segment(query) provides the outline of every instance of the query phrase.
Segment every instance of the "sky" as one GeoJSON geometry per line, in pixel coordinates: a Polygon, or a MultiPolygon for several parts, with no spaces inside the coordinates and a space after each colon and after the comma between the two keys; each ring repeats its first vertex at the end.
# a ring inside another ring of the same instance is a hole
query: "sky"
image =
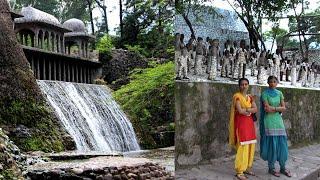
{"type": "MultiPolygon", "coordinates": [[[[232,7],[229,4],[226,0],[215,0],[211,3],[208,3],[205,5],[209,5],[224,9],[231,10],[233,11],[232,7]]],[[[307,12],[315,10],[318,6],[320,6],[319,0],[309,0],[310,4],[309,7],[310,9],[305,12],[307,12]]],[[[263,27],[262,25],[263,32],[271,30],[271,28],[272,24],[266,20],[263,21],[263,27]]],[[[288,19],[284,19],[280,20],[280,28],[287,29],[288,31],[288,19]]],[[[288,15],[292,15],[294,14],[293,10],[292,12],[288,12],[287,16],[288,15]]],[[[230,0],[230,2],[235,2],[232,0],[230,0]]]]}
{"type": "MultiPolygon", "coordinates": [[[[120,12],[119,4],[119,0],[105,0],[107,8],[107,14],[109,30],[110,31],[109,34],[114,35],[116,35],[116,33],[113,29],[119,27],[120,22],[119,17],[119,10],[120,12]]],[[[100,20],[102,16],[102,14],[97,7],[93,11],[93,16],[95,17],[99,17],[100,20]]]]}
{"type": "MultiPolygon", "coordinates": [[[[105,0],[107,6],[109,30],[111,35],[116,35],[116,33],[113,29],[119,27],[119,21],[120,23],[119,16],[119,0],[105,0]]],[[[213,3],[205,4],[208,5],[214,6],[216,7],[229,10],[233,10],[226,0],[214,0],[213,3]]],[[[320,6],[320,0],[309,0],[310,4],[309,7],[309,11],[311,11],[315,9],[319,6],[320,6]]],[[[264,20],[262,28],[264,32],[270,30],[272,25],[270,22],[269,24],[267,20],[264,20]]],[[[280,28],[287,29],[288,29],[288,19],[282,19],[280,22],[280,28]]],[[[93,12],[94,17],[98,17],[101,18],[101,13],[97,7],[93,12]]],[[[289,12],[288,14],[293,14],[293,12],[289,12]]],[[[233,0],[229,1],[233,2],[233,0]]]]}

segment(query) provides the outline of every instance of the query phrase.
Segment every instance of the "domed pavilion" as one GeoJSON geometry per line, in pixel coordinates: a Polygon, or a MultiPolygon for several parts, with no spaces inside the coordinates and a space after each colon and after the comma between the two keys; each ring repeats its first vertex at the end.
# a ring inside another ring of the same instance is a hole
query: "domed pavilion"
{"type": "Polygon", "coordinates": [[[66,52],[67,54],[71,54],[71,47],[73,46],[77,46],[78,48],[78,55],[81,57],[87,58],[89,57],[88,52],[88,47],[90,42],[94,41],[95,37],[87,33],[87,31],[84,22],[78,19],[74,18],[64,21],[63,26],[66,28],[71,30],[71,32],[68,32],[64,34],[65,40],[66,52]]]}

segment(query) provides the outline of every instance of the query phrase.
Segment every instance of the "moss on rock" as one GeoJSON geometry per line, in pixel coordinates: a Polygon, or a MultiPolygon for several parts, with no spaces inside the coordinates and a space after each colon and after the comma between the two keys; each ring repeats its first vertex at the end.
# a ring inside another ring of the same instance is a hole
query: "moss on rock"
{"type": "Polygon", "coordinates": [[[42,103],[37,103],[33,100],[23,101],[25,102],[18,101],[14,101],[2,100],[0,103],[0,125],[6,129],[9,133],[10,138],[24,151],[36,151],[40,150],[46,152],[56,151],[60,151],[64,150],[64,146],[62,136],[64,131],[62,131],[57,119],[56,120],[49,108],[46,107],[46,104],[42,103]],[[21,137],[14,133],[13,132],[18,125],[23,125],[29,129],[30,129],[30,135],[21,137]]]}

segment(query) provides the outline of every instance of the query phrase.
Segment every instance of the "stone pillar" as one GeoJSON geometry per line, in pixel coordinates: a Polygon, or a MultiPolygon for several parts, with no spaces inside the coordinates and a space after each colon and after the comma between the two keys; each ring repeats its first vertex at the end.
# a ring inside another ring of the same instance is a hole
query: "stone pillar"
{"type": "Polygon", "coordinates": [[[51,61],[48,61],[48,72],[49,76],[48,80],[52,80],[52,78],[51,75],[52,77],[51,67],[52,69],[51,65],[51,61]]]}
{"type": "Polygon", "coordinates": [[[34,47],[38,47],[37,48],[39,47],[38,42],[39,30],[37,29],[35,33],[34,40],[34,47]]]}
{"type": "Polygon", "coordinates": [[[47,50],[50,51],[50,44],[51,34],[52,33],[48,32],[47,43],[47,50]]]}
{"type": "Polygon", "coordinates": [[[66,76],[67,76],[66,73],[66,64],[63,60],[61,63],[62,63],[62,73],[63,81],[67,81],[66,76]]]}
{"type": "Polygon", "coordinates": [[[72,65],[74,66],[74,82],[78,82],[78,68],[76,64],[72,65]]]}
{"type": "Polygon", "coordinates": [[[52,61],[53,65],[53,76],[52,80],[56,80],[57,74],[57,67],[56,63],[57,63],[55,59],[52,61]]]}
{"type": "MultiPolygon", "coordinates": [[[[43,75],[42,78],[43,76],[43,80],[47,80],[46,73],[46,59],[44,58],[41,60],[43,61],[43,65],[42,70],[43,75]]],[[[50,79],[49,78],[49,80],[50,80],[50,79]]]]}
{"type": "Polygon", "coordinates": [[[60,37],[57,33],[56,37],[57,49],[58,54],[59,53],[61,49],[60,48],[60,37]]]}
{"type": "Polygon", "coordinates": [[[40,57],[37,57],[37,62],[36,67],[37,65],[36,69],[38,70],[36,70],[37,76],[36,74],[36,79],[40,79],[40,57]]]}
{"type": "Polygon", "coordinates": [[[31,57],[30,63],[31,69],[33,72],[33,73],[35,77],[35,73],[34,62],[34,57],[32,54],[31,57]]]}
{"type": "Polygon", "coordinates": [[[91,84],[92,84],[92,73],[91,75],[92,71],[91,68],[88,68],[88,77],[89,75],[88,83],[91,84]]]}
{"type": "Polygon", "coordinates": [[[78,47],[78,55],[80,58],[82,53],[81,52],[82,44],[81,46],[81,41],[77,41],[78,47]]]}
{"type": "Polygon", "coordinates": [[[56,44],[55,39],[56,41],[55,33],[51,33],[51,36],[49,36],[53,39],[51,39],[52,45],[51,50],[52,48],[52,52],[56,52],[56,47],[55,49],[56,44]],[[53,35],[53,36],[52,37],[52,35],[53,35]]]}
{"type": "Polygon", "coordinates": [[[70,72],[69,63],[65,62],[66,70],[66,81],[70,82],[68,81],[70,81],[70,72]]]}
{"type": "Polygon", "coordinates": [[[83,69],[81,65],[80,65],[79,69],[80,73],[79,71],[80,76],[79,83],[83,83],[83,78],[82,69],[83,69]]]}
{"type": "Polygon", "coordinates": [[[70,74],[70,80],[68,81],[73,82],[74,80],[74,68],[72,64],[69,64],[70,74]]]}
{"type": "Polygon", "coordinates": [[[35,35],[30,35],[31,45],[31,47],[35,47],[35,40],[34,39],[35,35]]]}
{"type": "Polygon", "coordinates": [[[44,49],[45,46],[44,41],[45,32],[42,33],[41,42],[41,49],[44,49]]]}
{"type": "Polygon", "coordinates": [[[86,67],[83,67],[82,71],[83,77],[83,83],[87,83],[87,78],[86,71],[86,67]]]}
{"type": "Polygon", "coordinates": [[[82,57],[85,58],[86,57],[85,54],[85,42],[83,42],[82,45],[82,57]]]}
{"type": "Polygon", "coordinates": [[[28,34],[24,34],[24,45],[28,46],[28,34]]]}
{"type": "Polygon", "coordinates": [[[62,81],[62,80],[61,76],[62,78],[61,73],[62,69],[61,71],[61,65],[62,61],[60,59],[58,62],[57,60],[58,66],[58,79],[56,80],[62,81]]]}
{"type": "Polygon", "coordinates": [[[70,55],[71,53],[71,46],[72,45],[68,44],[68,53],[66,54],[70,55]]]}
{"type": "Polygon", "coordinates": [[[19,33],[20,38],[20,42],[23,46],[23,35],[20,31],[19,33]]]}
{"type": "Polygon", "coordinates": [[[86,57],[89,58],[88,53],[88,42],[86,42],[86,47],[85,51],[86,53],[86,57]]]}
{"type": "Polygon", "coordinates": [[[62,53],[65,54],[65,50],[64,52],[65,48],[65,39],[63,35],[62,36],[62,40],[61,45],[62,49],[62,53]]]}

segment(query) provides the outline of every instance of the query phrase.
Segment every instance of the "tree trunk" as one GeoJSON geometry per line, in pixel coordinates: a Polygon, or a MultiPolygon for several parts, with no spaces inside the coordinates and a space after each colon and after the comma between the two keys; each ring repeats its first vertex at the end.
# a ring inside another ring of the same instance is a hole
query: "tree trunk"
{"type": "Polygon", "coordinates": [[[119,17],[120,15],[120,38],[124,37],[123,36],[123,16],[122,12],[123,14],[122,7],[122,0],[119,0],[120,7],[120,11],[118,12],[120,12],[119,17]]]}
{"type": "Polygon", "coordinates": [[[106,8],[107,8],[105,4],[100,4],[102,3],[98,0],[95,0],[95,1],[99,7],[103,10],[103,14],[105,25],[105,32],[108,34],[109,31],[107,17],[107,12],[106,8]]]}
{"type": "Polygon", "coordinates": [[[103,6],[104,17],[105,25],[105,30],[108,35],[109,32],[108,24],[107,15],[106,6],[103,6]]]}
{"type": "Polygon", "coordinates": [[[17,41],[16,36],[13,29],[13,23],[9,9],[9,6],[6,0],[1,0],[0,3],[0,61],[0,82],[1,86],[0,91],[0,100],[20,100],[20,101],[33,99],[38,102],[43,100],[40,91],[39,87],[37,85],[31,69],[29,64],[20,45],[17,41]]]}
{"type": "Polygon", "coordinates": [[[191,34],[191,36],[192,36],[196,37],[191,23],[188,17],[183,13],[182,15],[190,30],[191,34]]]}
{"type": "Polygon", "coordinates": [[[92,36],[93,35],[95,34],[94,25],[93,19],[92,8],[92,1],[91,0],[87,0],[89,10],[90,20],[92,32],[92,36]]]}

